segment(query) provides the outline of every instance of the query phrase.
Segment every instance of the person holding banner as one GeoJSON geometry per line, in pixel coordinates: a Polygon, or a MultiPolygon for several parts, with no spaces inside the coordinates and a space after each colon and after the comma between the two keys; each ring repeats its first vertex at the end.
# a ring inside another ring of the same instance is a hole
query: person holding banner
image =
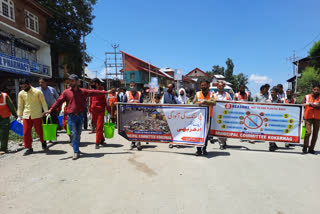
{"type": "MultiPolygon", "coordinates": [[[[217,86],[218,90],[219,91],[214,94],[215,100],[228,101],[232,101],[232,99],[231,95],[227,92],[224,91],[225,85],[225,83],[221,81],[219,81],[217,86]]],[[[227,145],[226,143],[227,139],[226,137],[219,137],[218,139],[220,147],[221,151],[222,150],[226,149],[227,145]]]]}
{"type": "Polygon", "coordinates": [[[179,95],[178,99],[181,103],[182,104],[190,104],[190,100],[189,99],[186,95],[186,92],[184,88],[181,88],[179,91],[179,95]]]}
{"type": "Polygon", "coordinates": [[[256,94],[255,95],[253,98],[253,102],[258,102],[262,103],[266,102],[266,101],[268,98],[268,86],[266,85],[262,85],[260,88],[260,92],[256,94]]]}
{"type": "Polygon", "coordinates": [[[250,99],[250,93],[245,91],[246,86],[242,84],[242,85],[239,86],[239,92],[235,94],[235,100],[238,101],[250,101],[251,97],[250,99]]]}
{"type": "Polygon", "coordinates": [[[16,118],[18,117],[16,111],[16,110],[10,98],[7,93],[0,91],[0,146],[1,144],[0,151],[0,155],[5,154],[7,151],[8,145],[8,141],[10,126],[10,116],[12,115],[16,118]]]}
{"type": "MultiPolygon", "coordinates": [[[[272,88],[270,91],[270,98],[265,102],[270,103],[282,103],[280,98],[277,95],[277,90],[276,88],[272,88]]],[[[269,142],[269,151],[273,152],[274,151],[278,149],[278,147],[275,142],[269,142]]]]}
{"type": "Polygon", "coordinates": [[[296,104],[296,102],[297,102],[295,98],[293,98],[293,94],[292,90],[288,89],[286,92],[286,97],[281,99],[282,102],[286,104],[296,104]]]}
{"type": "Polygon", "coordinates": [[[303,102],[305,108],[304,117],[306,129],[306,133],[305,135],[303,149],[303,153],[307,153],[315,154],[314,148],[315,148],[316,143],[318,135],[320,124],[320,86],[318,83],[313,85],[311,94],[305,96],[303,102]],[[309,147],[309,139],[311,135],[311,127],[313,127],[312,139],[309,147]]]}
{"type": "MultiPolygon", "coordinates": [[[[99,149],[100,144],[101,146],[105,145],[104,130],[103,132],[104,126],[104,121],[105,111],[107,107],[107,104],[105,94],[101,94],[103,95],[91,97],[90,100],[89,112],[90,112],[92,116],[92,120],[96,129],[96,140],[95,149],[99,149]]],[[[101,82],[98,78],[94,78],[91,84],[91,88],[101,91],[105,90],[101,84],[101,82]]],[[[109,97],[111,93],[110,92],[107,96],[109,97]]]]}
{"type": "Polygon", "coordinates": [[[61,106],[64,102],[68,103],[66,108],[68,125],[71,133],[71,140],[74,152],[72,159],[73,160],[80,158],[80,152],[79,147],[80,143],[80,139],[84,117],[83,116],[87,99],[87,97],[101,96],[101,95],[105,96],[107,94],[112,92],[110,91],[91,90],[80,88],[79,85],[79,77],[73,73],[69,77],[69,88],[63,91],[61,95],[53,105],[48,112],[47,110],[42,114],[45,115],[50,114],[52,110],[57,108],[61,106]]]}
{"type": "MultiPolygon", "coordinates": [[[[209,128],[210,126],[213,114],[213,107],[216,103],[216,100],[213,94],[209,90],[210,82],[205,80],[200,81],[201,91],[198,91],[193,101],[194,104],[203,105],[208,105],[210,106],[209,111],[210,115],[209,122],[209,128]]],[[[207,147],[208,141],[209,139],[207,134],[204,147],[197,147],[196,156],[205,155],[205,157],[208,153],[207,152],[207,147]]]]}
{"type": "Polygon", "coordinates": [[[168,84],[167,90],[162,97],[161,105],[162,104],[181,104],[181,103],[178,98],[178,96],[175,89],[175,84],[173,83],[169,83],[171,84],[168,84]]]}
{"type": "MultiPolygon", "coordinates": [[[[143,103],[143,96],[140,91],[137,91],[136,87],[135,82],[131,81],[129,87],[130,87],[130,91],[127,91],[124,97],[124,98],[123,102],[132,103],[143,103]]],[[[137,142],[137,145],[135,144],[136,142],[131,142],[131,150],[136,147],[140,152],[142,149],[141,142],[137,142]]]]}

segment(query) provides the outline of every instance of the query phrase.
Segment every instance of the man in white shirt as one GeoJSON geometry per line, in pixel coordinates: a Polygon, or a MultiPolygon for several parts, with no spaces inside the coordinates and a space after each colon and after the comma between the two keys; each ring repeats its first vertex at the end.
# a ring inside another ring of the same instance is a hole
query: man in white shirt
{"type": "MultiPolygon", "coordinates": [[[[216,100],[227,101],[229,100],[232,101],[232,98],[229,93],[224,91],[225,83],[220,81],[219,81],[217,86],[218,90],[218,92],[214,94],[214,96],[216,100]]],[[[226,142],[227,138],[225,137],[218,137],[218,140],[220,145],[220,149],[222,150],[226,149],[227,145],[226,142]]]]}

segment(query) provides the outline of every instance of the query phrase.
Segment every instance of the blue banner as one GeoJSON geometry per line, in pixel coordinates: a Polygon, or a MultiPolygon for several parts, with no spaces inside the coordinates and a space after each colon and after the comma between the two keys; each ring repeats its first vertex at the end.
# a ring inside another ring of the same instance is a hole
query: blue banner
{"type": "Polygon", "coordinates": [[[11,56],[6,55],[2,53],[0,53],[0,70],[12,73],[26,75],[30,75],[30,65],[29,60],[25,59],[21,59],[11,56]]]}

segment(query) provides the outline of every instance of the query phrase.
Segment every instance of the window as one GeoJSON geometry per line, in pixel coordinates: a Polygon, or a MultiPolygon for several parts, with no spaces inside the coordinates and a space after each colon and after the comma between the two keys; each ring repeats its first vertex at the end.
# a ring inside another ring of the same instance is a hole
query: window
{"type": "Polygon", "coordinates": [[[135,79],[135,73],[130,73],[130,79],[133,80],[135,79]]]}
{"type": "Polygon", "coordinates": [[[39,33],[39,30],[38,17],[26,10],[25,11],[25,22],[26,28],[36,33],[39,33]]]}
{"type": "Polygon", "coordinates": [[[0,0],[0,15],[5,17],[13,21],[15,20],[14,11],[14,5],[13,0],[0,0]]]}

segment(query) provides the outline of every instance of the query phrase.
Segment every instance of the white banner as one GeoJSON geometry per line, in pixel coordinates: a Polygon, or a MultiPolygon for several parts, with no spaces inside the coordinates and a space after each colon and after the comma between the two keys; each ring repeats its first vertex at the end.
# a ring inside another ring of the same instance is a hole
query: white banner
{"type": "Polygon", "coordinates": [[[300,129],[302,117],[302,105],[279,104],[235,102],[217,101],[216,106],[213,107],[213,117],[211,123],[211,127],[210,134],[216,136],[244,139],[267,141],[287,142],[294,143],[299,143],[300,139],[300,129]]]}
{"type": "Polygon", "coordinates": [[[118,116],[119,134],[131,141],[160,142],[176,144],[203,146],[208,132],[208,107],[177,105],[164,105],[142,104],[130,104],[118,103],[118,109],[120,109],[118,116]]]}

